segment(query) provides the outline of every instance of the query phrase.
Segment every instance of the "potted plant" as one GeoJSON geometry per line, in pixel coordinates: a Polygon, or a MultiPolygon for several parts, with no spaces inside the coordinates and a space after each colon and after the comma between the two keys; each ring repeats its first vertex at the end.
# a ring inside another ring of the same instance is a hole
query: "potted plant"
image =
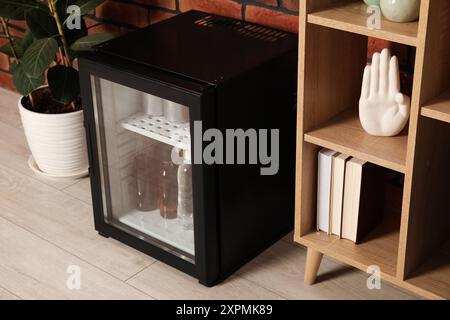
{"type": "Polygon", "coordinates": [[[78,177],[86,174],[88,167],[86,144],[81,103],[78,71],[75,66],[77,54],[82,51],[88,50],[94,45],[112,38],[111,34],[97,34],[89,35],[83,16],[100,4],[105,0],[0,0],[0,18],[3,32],[0,36],[8,41],[0,48],[0,52],[10,57],[10,69],[16,89],[23,95],[19,100],[18,104],[25,133],[32,155],[29,162],[31,167],[48,176],[55,177],[78,177]],[[12,31],[15,27],[13,21],[24,20],[28,27],[22,38],[13,36],[12,31]]]}

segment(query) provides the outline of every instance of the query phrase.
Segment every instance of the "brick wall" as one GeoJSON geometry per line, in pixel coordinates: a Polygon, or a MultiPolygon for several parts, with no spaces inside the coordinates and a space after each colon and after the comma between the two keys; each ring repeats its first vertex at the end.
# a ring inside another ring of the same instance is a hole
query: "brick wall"
{"type": "MultiPolygon", "coordinates": [[[[118,35],[128,32],[134,29],[152,24],[171,17],[179,13],[194,9],[258,23],[293,32],[298,32],[298,14],[299,0],[108,0],[97,8],[91,15],[87,16],[86,22],[91,32],[107,31],[118,35]]],[[[7,71],[9,67],[8,59],[0,53],[0,86],[14,89],[12,82],[12,76],[7,71]]],[[[22,29],[14,32],[20,36],[26,26],[22,23],[22,29]]],[[[0,46],[4,43],[4,39],[0,39],[0,46]]]]}
{"type": "MultiPolygon", "coordinates": [[[[179,13],[194,9],[231,17],[257,23],[292,32],[298,32],[298,20],[299,0],[108,0],[87,17],[86,21],[91,32],[107,31],[118,35],[152,24],[171,17],[179,13]]],[[[405,47],[400,47],[381,41],[376,41],[372,39],[369,43],[369,53],[385,46],[391,46],[394,52],[399,55],[402,65],[405,70],[411,69],[411,55],[405,47]]],[[[0,55],[0,86],[14,89],[11,75],[7,71],[9,67],[8,59],[4,55],[0,55]]],[[[19,28],[13,32],[20,36],[25,28],[25,24],[21,22],[19,28]]],[[[0,38],[0,46],[4,40],[0,38]]]]}
{"type": "Polygon", "coordinates": [[[293,32],[298,32],[298,14],[299,0],[109,0],[97,9],[93,18],[98,21],[106,23],[105,28],[121,32],[131,29],[148,25],[170,17],[176,14],[194,9],[258,23],[293,32]]]}
{"type": "MultiPolygon", "coordinates": [[[[15,89],[12,83],[12,75],[7,71],[9,68],[9,61],[7,56],[3,54],[0,54],[0,87],[5,87],[12,90],[16,90],[15,89]]],[[[24,21],[18,21],[13,23],[16,25],[14,28],[10,27],[10,31],[13,36],[19,36],[19,37],[23,36],[23,32],[25,31],[26,25],[24,21]]],[[[1,46],[7,43],[7,39],[0,38],[0,46],[1,46]]]]}

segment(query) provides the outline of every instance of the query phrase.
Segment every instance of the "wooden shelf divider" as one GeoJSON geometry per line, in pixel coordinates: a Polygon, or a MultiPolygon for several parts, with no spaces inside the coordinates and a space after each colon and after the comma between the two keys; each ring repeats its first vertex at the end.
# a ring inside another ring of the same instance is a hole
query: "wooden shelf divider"
{"type": "Polygon", "coordinates": [[[350,241],[331,235],[327,235],[326,233],[313,231],[306,235],[297,239],[297,242],[307,247],[311,247],[324,254],[344,262],[365,272],[370,266],[375,265],[379,266],[383,275],[390,278],[396,278],[396,270],[398,250],[399,232],[397,225],[395,229],[388,223],[385,222],[378,227],[367,237],[363,243],[357,245],[350,241]]]}
{"type": "Polygon", "coordinates": [[[406,23],[397,23],[391,22],[382,17],[381,22],[381,29],[368,29],[367,22],[370,15],[367,12],[367,6],[361,1],[354,2],[346,3],[343,5],[308,14],[308,23],[314,24],[326,27],[354,33],[377,38],[394,42],[411,46],[417,46],[418,40],[418,22],[406,23]]]}
{"type": "Polygon", "coordinates": [[[367,161],[398,172],[405,173],[406,167],[406,156],[408,137],[407,132],[404,132],[398,136],[393,138],[377,137],[372,136],[366,133],[361,126],[357,112],[351,109],[340,114],[321,126],[305,134],[305,141],[311,143],[367,161]]]}
{"type": "Polygon", "coordinates": [[[428,117],[437,120],[445,122],[450,123],[450,89],[448,91],[422,108],[421,112],[422,116],[428,117]]]}

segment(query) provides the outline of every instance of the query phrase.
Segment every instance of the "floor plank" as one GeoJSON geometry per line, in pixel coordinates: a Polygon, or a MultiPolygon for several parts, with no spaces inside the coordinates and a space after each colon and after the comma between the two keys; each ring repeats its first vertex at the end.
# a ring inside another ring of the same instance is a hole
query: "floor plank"
{"type": "Polygon", "coordinates": [[[381,290],[369,290],[366,285],[367,276],[361,272],[325,257],[321,265],[318,278],[318,283],[313,286],[308,286],[303,283],[303,278],[306,255],[306,250],[302,247],[288,243],[285,241],[280,241],[251,262],[242,268],[238,273],[241,277],[252,281],[280,295],[289,299],[365,299],[415,299],[416,297],[400,289],[391,286],[384,282],[381,290]]]}
{"type": "Polygon", "coordinates": [[[21,299],[12,293],[1,287],[0,288],[0,301],[5,300],[19,300],[21,299]]]}
{"type": "Polygon", "coordinates": [[[291,232],[284,237],[283,236],[282,241],[287,242],[285,243],[295,244],[294,239],[294,233],[293,231],[291,232]]]}
{"type": "Polygon", "coordinates": [[[157,262],[126,282],[130,284],[157,299],[168,299],[217,300],[235,299],[244,300],[257,299],[255,300],[266,299],[272,299],[277,300],[282,299],[282,297],[249,281],[238,276],[233,276],[225,282],[212,288],[208,288],[199,284],[197,280],[163,263],[157,262]]]}
{"type": "Polygon", "coordinates": [[[89,178],[83,178],[74,184],[62,190],[64,192],[82,201],[87,204],[92,205],[92,198],[91,193],[90,182],[89,178]]]}
{"type": "Polygon", "coordinates": [[[61,247],[79,257],[123,280],[127,279],[155,261],[154,259],[112,239],[106,239],[98,235],[94,229],[92,207],[64,193],[10,169],[0,164],[0,216],[1,216],[18,225],[61,247]]]}
{"type": "Polygon", "coordinates": [[[0,89],[0,108],[2,112],[0,114],[0,122],[13,126],[13,127],[21,129],[22,125],[20,119],[19,111],[18,106],[18,102],[20,95],[14,92],[1,88],[0,89]]]}
{"type": "Polygon", "coordinates": [[[0,267],[0,282],[2,287],[23,299],[150,299],[151,297],[134,288],[57,247],[4,219],[0,218],[0,267]],[[81,286],[79,290],[70,290],[66,284],[70,275],[67,271],[69,266],[79,266],[81,273],[81,286]]]}

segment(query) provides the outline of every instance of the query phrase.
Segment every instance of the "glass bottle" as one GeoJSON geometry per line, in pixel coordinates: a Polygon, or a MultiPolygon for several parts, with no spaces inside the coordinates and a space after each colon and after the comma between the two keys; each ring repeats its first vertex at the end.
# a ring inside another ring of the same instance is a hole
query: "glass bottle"
{"type": "Polygon", "coordinates": [[[147,212],[157,210],[159,206],[159,194],[158,190],[159,184],[159,166],[160,160],[159,155],[158,144],[147,138],[145,142],[142,138],[138,143],[139,151],[135,159],[136,167],[137,197],[137,202],[136,206],[139,211],[147,212]]]}
{"type": "Polygon", "coordinates": [[[191,158],[190,151],[184,151],[183,165],[182,163],[178,169],[178,215],[181,220],[184,229],[189,230],[193,228],[193,203],[192,180],[192,173],[191,158]]]}
{"type": "Polygon", "coordinates": [[[166,160],[161,163],[160,186],[160,212],[161,216],[165,219],[177,219],[178,197],[178,191],[177,174],[178,166],[171,161],[166,160]]]}

